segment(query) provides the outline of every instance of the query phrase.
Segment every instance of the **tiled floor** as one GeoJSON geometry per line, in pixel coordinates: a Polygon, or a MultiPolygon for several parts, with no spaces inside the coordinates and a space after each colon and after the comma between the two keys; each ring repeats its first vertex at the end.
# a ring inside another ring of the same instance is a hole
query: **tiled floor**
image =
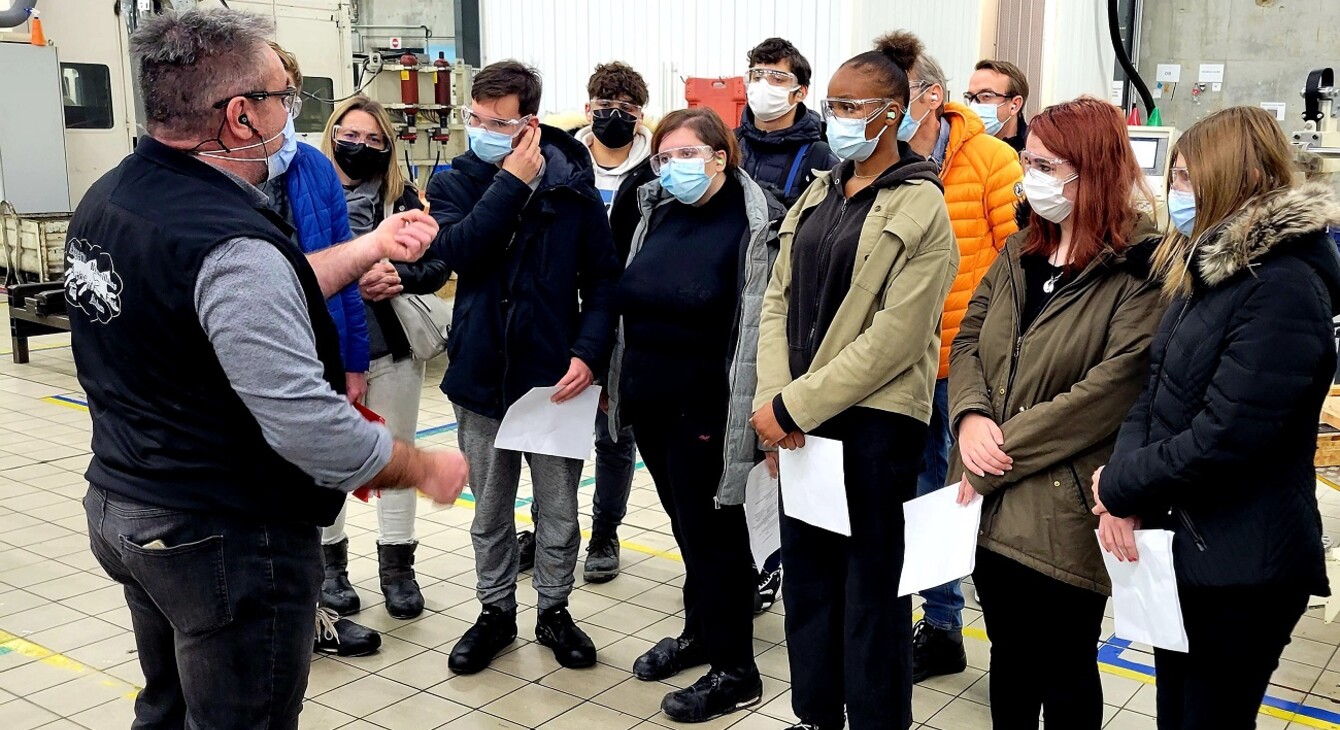
{"type": "MultiPolygon", "coordinates": [[[[446,669],[447,652],[477,615],[470,537],[471,503],[445,510],[420,502],[418,567],[429,609],[415,622],[394,621],[380,608],[375,559],[375,511],[355,501],[350,510],[351,572],[367,607],[357,619],[385,632],[382,652],[363,659],[314,658],[303,729],[485,730],[521,727],[555,730],[651,730],[673,726],[658,710],[660,699],[673,685],[637,682],[628,672],[635,658],[655,641],[681,627],[683,566],[648,475],[639,471],[623,536],[625,575],[605,585],[578,585],[571,610],[599,646],[601,663],[587,671],[561,670],[547,651],[533,643],[534,593],[524,576],[519,596],[526,606],[520,617],[521,639],[484,674],[454,678],[446,669]]],[[[37,728],[126,728],[131,723],[134,693],[142,682],[121,590],[100,571],[88,549],[81,500],[86,487],[81,475],[89,459],[89,423],[65,337],[35,339],[31,365],[12,365],[7,344],[0,344],[0,719],[6,730],[37,728]]],[[[1260,728],[1340,728],[1340,624],[1324,625],[1316,608],[1303,619],[1270,691],[1274,707],[1260,717],[1260,728]]],[[[930,681],[915,689],[914,716],[920,727],[953,730],[988,728],[986,638],[969,590],[968,671],[930,681]]],[[[1113,640],[1102,648],[1107,729],[1154,729],[1154,695],[1148,650],[1113,640]]],[[[767,696],[760,707],[706,724],[706,730],[777,730],[792,721],[781,605],[755,622],[755,644],[767,696]]],[[[431,384],[424,391],[420,445],[453,445],[452,410],[431,384]]],[[[1340,537],[1340,492],[1322,489],[1328,535],[1340,537]]],[[[589,526],[590,478],[583,482],[580,504],[589,526]]],[[[523,484],[517,521],[528,521],[523,484]]],[[[676,687],[697,678],[683,675],[672,681],[676,687]]],[[[438,382],[440,367],[430,369],[429,383],[438,382]]],[[[0,303],[0,324],[8,325],[4,306],[0,303]]]]}

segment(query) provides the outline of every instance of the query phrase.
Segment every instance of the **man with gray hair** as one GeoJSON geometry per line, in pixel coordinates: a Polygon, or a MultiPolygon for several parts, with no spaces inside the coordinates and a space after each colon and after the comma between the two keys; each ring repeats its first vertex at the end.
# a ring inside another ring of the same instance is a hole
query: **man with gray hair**
{"type": "Polygon", "coordinates": [[[414,485],[443,504],[456,500],[466,480],[465,462],[456,452],[426,453],[392,439],[341,397],[345,382],[337,337],[324,300],[382,259],[416,260],[436,235],[436,222],[417,210],[394,216],[365,236],[306,257],[290,240],[288,226],[270,211],[258,186],[274,173],[295,97],[279,59],[266,43],[269,23],[245,12],[218,9],[165,14],[146,21],[131,39],[144,100],[147,132],[132,154],[91,188],[70,222],[66,290],[75,360],[94,420],[86,505],[92,551],[106,572],[125,587],[146,687],[136,699],[136,727],[295,728],[307,680],[321,568],[318,525],[330,524],[350,490],[414,485]]]}

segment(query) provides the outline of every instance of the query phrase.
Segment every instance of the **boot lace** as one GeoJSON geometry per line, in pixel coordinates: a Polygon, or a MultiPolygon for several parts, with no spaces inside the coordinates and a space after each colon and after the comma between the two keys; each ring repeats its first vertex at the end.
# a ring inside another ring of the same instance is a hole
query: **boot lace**
{"type": "Polygon", "coordinates": [[[323,641],[333,641],[337,644],[341,643],[336,627],[336,622],[339,618],[337,613],[325,607],[318,607],[316,613],[316,629],[318,637],[323,641]]]}

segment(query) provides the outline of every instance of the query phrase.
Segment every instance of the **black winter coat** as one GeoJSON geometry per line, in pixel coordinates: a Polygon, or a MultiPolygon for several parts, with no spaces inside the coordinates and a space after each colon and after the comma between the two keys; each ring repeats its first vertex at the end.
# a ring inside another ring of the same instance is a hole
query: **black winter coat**
{"type": "Polygon", "coordinates": [[[1338,215],[1327,189],[1308,185],[1274,193],[1253,203],[1202,238],[1193,252],[1191,295],[1173,301],[1151,346],[1151,380],[1121,428],[1113,456],[1100,477],[1100,498],[1113,516],[1142,516],[1143,527],[1173,530],[1175,563],[1179,582],[1195,586],[1282,586],[1328,595],[1313,463],[1319,414],[1337,367],[1331,320],[1340,310],[1340,258],[1325,232],[1338,215]]]}
{"type": "Polygon", "coordinates": [[[546,166],[537,189],[468,152],[452,161],[452,168],[435,176],[427,189],[431,212],[441,228],[431,250],[459,276],[448,351],[451,362],[441,388],[453,403],[485,416],[499,420],[511,404],[534,387],[553,386],[567,373],[572,357],[580,358],[596,373],[603,372],[613,343],[615,286],[621,267],[615,256],[605,206],[595,186],[589,151],[558,128],[541,125],[541,148],[546,166]]]}
{"type": "Polygon", "coordinates": [[[752,110],[746,108],[736,132],[743,158],[741,167],[766,191],[772,194],[789,209],[814,180],[814,170],[829,170],[839,162],[825,140],[824,127],[818,113],[808,110],[803,103],[797,106],[796,119],[791,127],[773,132],[763,132],[756,127],[752,110]],[[806,145],[804,159],[797,158],[806,145]],[[786,183],[790,177],[793,183],[788,187],[786,183]],[[796,172],[792,179],[793,167],[796,172]]]}

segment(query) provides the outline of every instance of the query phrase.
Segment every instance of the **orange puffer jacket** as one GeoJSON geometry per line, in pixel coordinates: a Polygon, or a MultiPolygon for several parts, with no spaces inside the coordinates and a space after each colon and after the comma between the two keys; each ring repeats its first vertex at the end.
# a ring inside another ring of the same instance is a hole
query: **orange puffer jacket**
{"type": "Polygon", "coordinates": [[[1016,153],[1008,144],[988,134],[978,116],[962,104],[950,102],[945,105],[944,117],[950,124],[950,134],[941,176],[947,208],[960,251],[960,265],[943,311],[940,361],[938,378],[948,378],[950,349],[974,292],[1009,236],[1016,232],[1015,209],[1022,196],[1021,184],[1023,173],[1016,153]]]}

